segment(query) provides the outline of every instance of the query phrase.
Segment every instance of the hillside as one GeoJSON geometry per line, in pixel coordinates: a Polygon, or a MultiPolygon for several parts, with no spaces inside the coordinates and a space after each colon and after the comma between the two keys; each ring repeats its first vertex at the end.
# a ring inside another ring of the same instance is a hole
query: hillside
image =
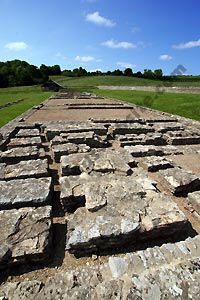
{"type": "Polygon", "coordinates": [[[200,87],[200,76],[178,76],[177,75],[176,80],[168,81],[156,80],[152,80],[141,78],[122,76],[109,76],[103,75],[105,76],[95,76],[77,77],[55,76],[51,76],[51,78],[66,87],[95,87],[100,85],[104,85],[133,86],[184,86],[188,87],[189,86],[200,87]]]}

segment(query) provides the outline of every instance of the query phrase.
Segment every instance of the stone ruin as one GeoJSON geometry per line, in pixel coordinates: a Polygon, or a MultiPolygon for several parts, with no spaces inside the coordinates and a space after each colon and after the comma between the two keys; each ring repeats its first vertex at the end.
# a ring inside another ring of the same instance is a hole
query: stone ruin
{"type": "Polygon", "coordinates": [[[106,299],[146,300],[155,299],[199,299],[200,289],[200,122],[143,108],[120,101],[98,97],[87,93],[64,92],[53,96],[38,106],[33,108],[0,129],[0,275],[0,300],[21,299],[106,299]]]}

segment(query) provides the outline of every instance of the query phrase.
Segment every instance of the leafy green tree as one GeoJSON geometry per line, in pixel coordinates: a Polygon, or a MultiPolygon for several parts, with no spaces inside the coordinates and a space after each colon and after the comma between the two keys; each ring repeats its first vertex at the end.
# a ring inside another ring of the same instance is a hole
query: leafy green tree
{"type": "Polygon", "coordinates": [[[133,76],[133,72],[131,68],[126,68],[124,71],[124,76],[133,76]]]}

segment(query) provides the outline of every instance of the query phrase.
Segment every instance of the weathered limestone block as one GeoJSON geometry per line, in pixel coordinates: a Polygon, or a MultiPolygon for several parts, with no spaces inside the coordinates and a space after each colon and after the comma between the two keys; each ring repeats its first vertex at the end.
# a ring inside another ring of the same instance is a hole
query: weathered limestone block
{"type": "Polygon", "coordinates": [[[34,160],[22,161],[16,164],[8,165],[6,166],[4,171],[5,179],[7,180],[14,179],[18,179],[34,177],[36,178],[40,177],[44,177],[49,175],[48,170],[48,164],[47,159],[42,159],[44,160],[38,159],[36,160],[34,160]]]}
{"type": "Polygon", "coordinates": [[[33,137],[40,136],[40,134],[39,129],[35,129],[37,128],[33,129],[20,129],[19,131],[16,135],[17,138],[28,137],[33,137]]]}
{"type": "MultiPolygon", "coordinates": [[[[145,187],[144,178],[138,178],[133,176],[124,177],[113,175],[107,175],[98,177],[90,176],[76,178],[72,176],[61,178],[61,200],[66,211],[72,206],[77,204],[76,199],[85,198],[85,208],[78,208],[72,216],[70,216],[68,224],[68,240],[67,247],[69,251],[78,255],[86,255],[104,249],[111,249],[117,247],[129,247],[140,241],[166,236],[185,233],[188,224],[186,218],[169,196],[155,192],[155,187],[148,182],[145,187]]],[[[81,206],[84,206],[83,202],[81,206]]]]}
{"type": "Polygon", "coordinates": [[[13,148],[3,152],[0,152],[0,162],[11,163],[16,163],[21,161],[22,160],[28,160],[33,159],[44,158],[45,156],[45,152],[43,148],[39,148],[35,146],[32,146],[28,147],[19,147],[13,148]]]}
{"type": "Polygon", "coordinates": [[[161,148],[159,147],[145,146],[141,145],[138,145],[134,146],[126,146],[124,147],[128,152],[132,154],[133,157],[137,157],[154,156],[163,156],[164,154],[161,148]]]}
{"type": "Polygon", "coordinates": [[[164,169],[172,168],[174,167],[174,163],[169,159],[168,159],[161,157],[154,157],[148,158],[147,156],[142,162],[142,166],[150,172],[155,172],[164,169]]]}
{"type": "Polygon", "coordinates": [[[192,205],[196,211],[200,214],[200,191],[195,191],[197,192],[189,193],[188,196],[189,200],[192,205]]]}
{"type": "Polygon", "coordinates": [[[135,166],[136,164],[132,156],[126,150],[122,148],[118,150],[110,149],[109,148],[104,150],[102,149],[92,149],[91,152],[83,154],[84,153],[73,154],[66,156],[61,157],[61,165],[62,175],[78,175],[83,172],[90,173],[93,171],[103,173],[113,173],[117,174],[126,175],[131,173],[131,166],[135,166]]]}
{"type": "Polygon", "coordinates": [[[72,143],[64,143],[60,144],[57,144],[52,146],[52,149],[54,156],[56,162],[60,162],[60,157],[66,155],[76,153],[78,152],[78,146],[76,144],[72,143]]]}
{"type": "Polygon", "coordinates": [[[135,123],[136,124],[130,123],[123,124],[118,123],[120,124],[114,124],[112,130],[114,135],[119,134],[131,134],[129,133],[135,134],[139,134],[151,132],[155,132],[155,131],[151,126],[139,124],[135,123]]]}
{"type": "Polygon", "coordinates": [[[162,170],[159,171],[160,173],[164,178],[167,183],[170,190],[175,196],[187,196],[187,194],[196,191],[200,190],[200,178],[193,173],[189,171],[186,171],[178,167],[176,167],[172,169],[162,170]]]}
{"type": "Polygon", "coordinates": [[[172,145],[165,145],[167,146],[162,146],[159,148],[163,151],[164,155],[168,156],[169,155],[181,155],[183,154],[183,150],[176,147],[172,145]]]}
{"type": "Polygon", "coordinates": [[[187,219],[183,213],[181,212],[176,203],[172,200],[170,196],[164,193],[154,193],[153,196],[149,197],[149,204],[145,211],[145,215],[141,215],[141,222],[145,228],[148,235],[151,230],[152,234],[151,238],[154,238],[154,230],[156,235],[158,234],[157,230],[162,230],[162,228],[165,228],[162,233],[163,236],[168,235],[172,235],[176,232],[181,233],[186,229],[187,223],[187,219]]]}
{"type": "Polygon", "coordinates": [[[153,125],[153,129],[154,127],[155,131],[162,133],[165,133],[169,131],[183,131],[185,129],[183,125],[181,123],[175,122],[163,122],[165,123],[161,122],[163,123],[154,123],[153,125]]]}
{"type": "Polygon", "coordinates": [[[99,124],[98,125],[90,121],[88,122],[68,122],[66,125],[66,122],[52,122],[46,126],[45,131],[44,131],[49,141],[53,139],[56,136],[61,134],[62,133],[66,135],[66,134],[73,133],[89,132],[93,131],[96,134],[101,136],[105,136],[107,133],[107,128],[102,124],[103,125],[99,124]]]}
{"type": "Polygon", "coordinates": [[[150,145],[161,146],[166,144],[166,141],[163,139],[162,134],[156,133],[148,133],[146,134],[138,134],[140,135],[135,134],[117,135],[116,134],[115,138],[120,141],[122,147],[126,146],[145,145],[150,145]]]}
{"type": "Polygon", "coordinates": [[[0,180],[4,180],[5,178],[5,170],[6,164],[4,163],[0,163],[0,180]]]}
{"type": "MultiPolygon", "coordinates": [[[[129,194],[129,192],[139,192],[139,194],[144,196],[147,193],[152,193],[156,191],[156,183],[145,175],[145,174],[141,168],[138,168],[137,172],[134,172],[132,176],[121,176],[113,174],[109,174],[101,176],[96,173],[91,176],[86,173],[84,173],[79,176],[60,177],[61,194],[60,196],[62,204],[65,210],[72,209],[73,207],[77,207],[77,202],[78,204],[80,199],[82,206],[86,203],[83,201],[86,197],[88,199],[92,198],[95,189],[101,191],[102,196],[109,198],[108,193],[108,188],[110,193],[114,194],[115,199],[119,200],[129,194]],[[103,193],[103,189],[105,190],[103,193]]],[[[97,197],[98,199],[98,194],[93,197],[97,197]]]]}
{"type": "Polygon", "coordinates": [[[34,146],[41,147],[41,138],[39,136],[36,136],[32,137],[27,137],[15,138],[11,139],[9,144],[7,146],[8,149],[11,149],[17,147],[23,147],[34,146]]]}
{"type": "Polygon", "coordinates": [[[173,145],[185,145],[200,144],[200,135],[187,130],[183,130],[185,131],[179,131],[175,132],[171,131],[164,134],[164,138],[165,138],[168,144],[173,145]]]}
{"type": "Polygon", "coordinates": [[[37,179],[33,178],[27,179],[21,179],[9,181],[0,181],[0,192],[1,190],[0,199],[0,210],[6,209],[23,207],[28,206],[41,206],[45,205],[49,203],[51,199],[51,178],[47,177],[48,178],[41,178],[37,179]]]}
{"type": "Polygon", "coordinates": [[[4,250],[5,254],[0,262],[0,267],[5,267],[5,265],[9,265],[30,262],[37,263],[45,261],[50,255],[51,239],[51,223],[52,225],[51,206],[44,206],[46,207],[34,208],[22,208],[17,210],[15,209],[4,211],[0,211],[0,218],[3,225],[0,229],[0,241],[1,247],[4,246],[4,250]]]}
{"type": "Polygon", "coordinates": [[[81,132],[69,133],[67,134],[61,133],[61,136],[70,143],[81,144],[85,144],[93,148],[103,148],[108,146],[107,137],[108,136],[100,136],[94,133],[94,131],[88,131],[86,132],[81,132]]]}

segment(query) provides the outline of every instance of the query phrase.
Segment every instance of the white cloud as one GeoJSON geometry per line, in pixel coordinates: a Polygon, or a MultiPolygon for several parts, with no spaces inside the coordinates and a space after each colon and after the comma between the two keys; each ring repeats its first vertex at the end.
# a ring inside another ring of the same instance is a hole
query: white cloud
{"type": "Polygon", "coordinates": [[[100,16],[99,12],[93,12],[95,13],[87,14],[86,16],[86,20],[93,23],[98,25],[102,25],[108,27],[112,27],[116,25],[116,23],[112,22],[114,21],[108,19],[101,16],[100,16]]]}
{"type": "Polygon", "coordinates": [[[160,55],[159,59],[164,61],[168,61],[172,59],[172,56],[171,56],[167,54],[163,54],[165,55],[160,55]]]}
{"type": "Polygon", "coordinates": [[[118,65],[121,67],[126,69],[127,68],[136,68],[137,66],[131,63],[125,62],[117,62],[117,66],[118,65]]]}
{"type": "Polygon", "coordinates": [[[95,60],[95,58],[91,56],[79,56],[79,55],[75,57],[75,60],[81,62],[85,62],[83,63],[87,62],[90,62],[95,60]]]}
{"type": "Polygon", "coordinates": [[[17,51],[26,50],[30,47],[24,42],[12,42],[5,45],[5,46],[7,49],[17,51]]]}
{"type": "Polygon", "coordinates": [[[88,72],[97,72],[98,71],[103,72],[103,70],[101,69],[91,69],[93,70],[88,70],[88,72]]]}
{"type": "Polygon", "coordinates": [[[187,49],[195,47],[200,47],[200,39],[196,41],[191,41],[184,43],[182,43],[178,45],[173,45],[172,47],[175,49],[187,49]]]}
{"type": "Polygon", "coordinates": [[[105,42],[102,43],[102,45],[113,49],[121,49],[119,48],[125,49],[136,48],[138,47],[134,44],[129,42],[121,41],[123,42],[117,42],[111,39],[112,40],[109,40],[105,42]]]}

